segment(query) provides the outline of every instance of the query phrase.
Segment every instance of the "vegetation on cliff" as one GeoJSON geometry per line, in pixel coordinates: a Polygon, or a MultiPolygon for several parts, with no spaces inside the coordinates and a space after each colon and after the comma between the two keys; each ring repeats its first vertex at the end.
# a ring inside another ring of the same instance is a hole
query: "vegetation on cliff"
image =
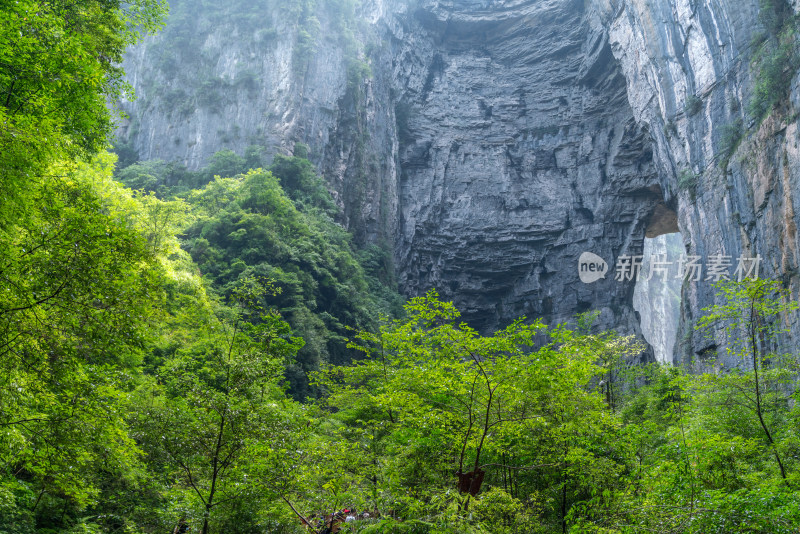
{"type": "Polygon", "coordinates": [[[796,307],[780,284],[764,281],[720,285],[721,304],[709,310],[698,326],[711,334],[724,328],[740,342],[730,348],[742,366],[703,374],[687,369],[630,366],[640,347],[634,339],[593,329],[593,314],[579,316],[572,327],[522,319],[491,335],[482,335],[460,321],[459,312],[431,291],[399,307],[386,252],[376,247],[358,250],[337,219],[339,210],[300,148],[265,165],[256,147],[241,156],[223,151],[197,174],[162,162],[141,162],[114,173],[115,156],[103,150],[112,120],[104,104],[120,80],[113,61],[139,28],[155,27],[161,7],[157,2],[20,2],[0,6],[0,139],[3,144],[0,216],[0,533],[130,533],[397,532],[790,533],[800,528],[800,443],[796,385],[800,366],[797,355],[779,353],[782,313],[796,307]]]}

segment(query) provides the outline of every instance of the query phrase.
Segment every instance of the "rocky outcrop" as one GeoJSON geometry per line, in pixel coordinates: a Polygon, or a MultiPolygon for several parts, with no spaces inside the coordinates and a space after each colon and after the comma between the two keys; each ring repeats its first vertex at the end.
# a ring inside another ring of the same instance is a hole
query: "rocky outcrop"
{"type": "Polygon", "coordinates": [[[234,0],[215,4],[186,0],[173,0],[165,29],[129,51],[123,64],[138,98],[133,102],[122,102],[122,108],[130,117],[117,132],[122,145],[142,160],[159,159],[179,162],[194,170],[206,164],[214,153],[226,147],[242,154],[248,146],[261,146],[267,154],[291,153],[296,141],[311,146],[311,158],[319,167],[345,211],[345,222],[362,242],[390,239],[394,232],[396,206],[396,140],[390,82],[380,65],[390,62],[381,46],[372,46],[371,57],[375,68],[368,72],[365,45],[381,42],[374,35],[377,26],[361,24],[380,16],[386,6],[376,5],[357,12],[346,2],[324,2],[312,0],[234,0]]]}
{"type": "Polygon", "coordinates": [[[366,2],[358,16],[371,24],[358,30],[355,41],[344,42],[334,14],[322,5],[288,20],[274,2],[266,4],[258,25],[216,13],[196,13],[194,18],[182,20],[188,0],[172,6],[179,13],[163,33],[132,51],[125,64],[141,100],[124,105],[132,118],[120,133],[143,159],[176,159],[196,168],[222,146],[241,151],[250,143],[285,152],[298,140],[310,145],[314,159],[344,207],[349,227],[364,241],[392,239],[401,288],[410,296],[437,287],[443,298],[455,300],[469,321],[484,330],[499,327],[521,314],[560,322],[592,307],[601,310],[600,326],[638,332],[638,321],[630,305],[634,284],[608,277],[590,285],[579,282],[577,260],[582,251],[595,252],[613,266],[616,256],[640,252],[647,222],[662,198],[647,129],[637,124],[627,99],[625,81],[605,31],[578,1],[457,2],[366,2]],[[298,48],[311,18],[318,24],[314,46],[302,69],[298,69],[298,48]],[[353,59],[370,63],[369,76],[353,75],[353,59]],[[180,44],[182,32],[191,35],[191,42],[180,44]]]}
{"type": "MultiPolygon", "coordinates": [[[[308,0],[233,1],[215,12],[195,11],[191,0],[179,0],[167,30],[131,51],[125,65],[140,98],[123,106],[132,118],[121,128],[121,138],[143,159],[178,160],[197,168],[217,149],[262,145],[268,153],[289,152],[297,140],[310,145],[311,155],[344,209],[344,221],[362,242],[384,242],[393,247],[400,286],[410,296],[434,287],[464,310],[466,319],[483,330],[496,328],[521,315],[559,322],[591,308],[601,310],[599,326],[639,333],[639,320],[633,308],[634,281],[613,279],[614,265],[622,257],[642,254],[643,239],[681,230],[687,253],[705,258],[715,254],[764,257],[764,275],[778,277],[797,295],[798,240],[793,199],[797,197],[800,151],[795,116],[777,111],[759,126],[745,111],[756,80],[752,60],[761,23],[758,0],[368,0],[342,17],[349,3],[308,0]],[[589,285],[579,281],[578,257],[587,250],[606,260],[611,274],[589,285]],[[735,131],[752,130],[739,142],[735,131]]],[[[703,308],[716,302],[710,282],[684,284],[677,359],[685,362],[712,345],[691,327],[703,308]]],[[[800,322],[788,317],[794,336],[800,335],[800,322]]],[[[795,77],[790,101],[800,99],[795,77]]],[[[726,344],[720,331],[712,346],[726,344]]]]}

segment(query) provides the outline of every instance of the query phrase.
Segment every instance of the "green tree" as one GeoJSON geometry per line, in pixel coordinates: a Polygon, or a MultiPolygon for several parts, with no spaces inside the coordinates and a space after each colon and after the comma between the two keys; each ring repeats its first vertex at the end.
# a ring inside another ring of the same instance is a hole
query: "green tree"
{"type": "Polygon", "coordinates": [[[361,329],[373,324],[383,295],[376,296],[369,291],[370,284],[353,248],[350,234],[319,208],[290,198],[281,185],[283,179],[301,189],[307,182],[310,191],[330,197],[318,177],[306,175],[312,169],[307,161],[293,161],[298,158],[275,158],[281,163],[280,176],[260,168],[234,178],[217,178],[202,189],[194,191],[187,197],[195,218],[186,231],[184,245],[205,276],[225,296],[239,278],[253,275],[272,278],[282,292],[270,298],[272,303],[306,342],[297,359],[287,370],[293,393],[301,399],[314,394],[307,385],[307,373],[317,369],[321,362],[347,362],[353,355],[347,347],[348,328],[361,329]]]}
{"type": "Polygon", "coordinates": [[[748,383],[753,397],[745,396],[752,408],[779,469],[781,477],[788,485],[786,465],[779,451],[777,439],[768,421],[767,404],[765,397],[764,368],[769,362],[778,363],[779,359],[772,350],[779,334],[785,330],[780,324],[787,313],[798,310],[798,304],[792,300],[788,291],[782,288],[779,282],[747,278],[740,282],[723,281],[718,287],[726,303],[716,305],[706,310],[709,313],[699,320],[697,327],[702,329],[717,326],[724,328],[730,344],[727,348],[728,353],[747,363],[751,371],[742,377],[748,383]]]}
{"type": "Polygon", "coordinates": [[[199,500],[200,516],[192,519],[202,524],[201,533],[209,534],[216,510],[223,506],[232,506],[249,496],[260,479],[256,472],[248,470],[267,454],[266,449],[293,429],[291,420],[276,403],[284,395],[277,385],[287,359],[292,359],[303,341],[292,336],[288,325],[274,312],[261,308],[262,292],[270,290],[271,285],[245,278],[233,292],[233,307],[222,307],[215,313],[202,308],[184,311],[181,320],[196,324],[204,331],[195,341],[176,350],[157,373],[163,383],[165,399],[147,401],[146,408],[140,411],[136,425],[146,437],[145,448],[149,455],[164,458],[165,468],[171,470],[173,479],[199,500]]]}
{"type": "Polygon", "coordinates": [[[36,520],[41,527],[63,527],[96,499],[106,475],[126,478],[135,470],[136,450],[119,409],[126,395],[127,374],[136,366],[154,304],[158,302],[158,269],[143,237],[125,221],[125,213],[103,199],[96,182],[108,181],[108,174],[89,165],[74,163],[88,160],[107,144],[115,114],[106,103],[127,91],[119,65],[125,47],[158,26],[166,4],[158,0],[91,0],[86,2],[21,0],[0,5],[0,268],[0,449],[2,453],[2,493],[14,496],[12,508],[24,510],[18,524],[36,520]]]}
{"type": "Polygon", "coordinates": [[[0,262],[0,444],[5,482],[21,481],[35,496],[25,505],[33,512],[47,514],[42,508],[52,505],[78,511],[97,498],[102,472],[126,473],[135,465],[136,447],[128,437],[119,406],[125,401],[127,377],[141,361],[143,347],[148,341],[150,324],[160,301],[161,268],[153,251],[121,206],[104,201],[103,189],[111,186],[108,159],[91,164],[61,166],[57,170],[63,176],[42,184],[34,182],[29,190],[40,199],[36,210],[15,224],[13,236],[5,244],[7,252],[0,262]]]}
{"type": "Polygon", "coordinates": [[[45,179],[52,172],[47,168],[58,160],[90,157],[105,146],[113,127],[113,113],[106,104],[127,91],[120,65],[123,51],[144,33],[158,28],[167,4],[160,0],[92,0],[80,2],[61,0],[43,3],[35,0],[4,2],[0,8],[0,168],[4,171],[0,183],[0,196],[3,200],[3,208],[0,212],[0,232],[9,231],[8,224],[30,209],[25,199],[32,181],[45,179]]]}
{"type": "Polygon", "coordinates": [[[400,509],[405,516],[461,525],[472,502],[479,502],[487,484],[496,493],[504,485],[503,493],[513,501],[514,481],[529,480],[557,498],[549,501],[560,524],[566,520],[571,505],[581,499],[592,487],[615,477],[616,463],[600,458],[607,435],[616,433],[618,427],[607,410],[596,384],[604,370],[596,349],[631,351],[629,339],[581,335],[562,327],[547,330],[539,321],[528,325],[521,319],[491,336],[482,336],[458,320],[459,314],[452,304],[440,302],[433,291],[424,296],[412,299],[406,306],[407,318],[387,324],[378,334],[361,333],[356,344],[368,357],[348,367],[331,367],[317,378],[328,393],[325,402],[343,426],[333,436],[343,463],[357,467],[346,490],[351,500],[360,490],[374,507],[400,509]]]}

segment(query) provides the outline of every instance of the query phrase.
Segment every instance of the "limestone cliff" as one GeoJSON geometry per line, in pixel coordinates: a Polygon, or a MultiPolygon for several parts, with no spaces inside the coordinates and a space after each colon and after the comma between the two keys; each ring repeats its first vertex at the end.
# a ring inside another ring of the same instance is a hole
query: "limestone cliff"
{"type": "MultiPolygon", "coordinates": [[[[362,242],[385,241],[393,247],[400,288],[411,296],[433,287],[464,310],[466,318],[481,329],[497,328],[520,314],[558,322],[591,308],[601,310],[600,326],[639,333],[639,320],[632,306],[634,282],[614,280],[613,267],[620,257],[641,254],[644,238],[681,230],[688,253],[706,257],[713,254],[764,256],[764,275],[782,277],[797,295],[798,238],[792,199],[797,197],[800,150],[795,117],[789,112],[774,112],[760,125],[747,115],[747,105],[758,82],[752,62],[766,24],[757,0],[337,0],[263,0],[256,2],[203,3],[198,0],[179,0],[166,30],[130,52],[125,67],[141,98],[123,106],[132,118],[120,131],[121,139],[143,159],[178,160],[197,168],[217,149],[262,145],[271,153],[289,151],[297,140],[309,144],[313,158],[344,209],[346,223],[362,242]],[[577,260],[585,250],[606,260],[612,274],[590,285],[579,281],[577,260]],[[737,127],[745,139],[731,142],[737,127]]],[[[709,282],[684,285],[678,351],[683,361],[710,344],[691,330],[694,319],[715,298],[709,282]]],[[[798,103],[797,78],[793,78],[791,101],[798,103]]],[[[795,334],[800,336],[800,324],[790,317],[795,334]]]]}
{"type": "MultiPolygon", "coordinates": [[[[627,81],[627,94],[638,123],[649,127],[661,186],[667,203],[678,207],[680,229],[688,252],[705,258],[720,253],[730,256],[735,268],[737,257],[763,257],[761,276],[781,279],[796,299],[798,292],[798,239],[794,200],[800,197],[797,115],[791,110],[798,109],[798,80],[794,65],[781,66],[780,76],[786,76],[787,95],[778,94],[774,86],[768,95],[758,95],[759,84],[765,84],[764,57],[772,53],[769,43],[782,24],[788,23],[797,8],[781,1],[737,0],[666,0],[643,2],[623,0],[593,3],[608,31],[612,46],[627,81]],[[762,123],[754,114],[753,103],[765,96],[775,101],[776,106],[762,123]]],[[[725,346],[724,334],[718,331],[714,339],[708,339],[692,329],[703,308],[716,302],[710,282],[704,281],[684,285],[677,360],[686,362],[707,350],[725,346]]],[[[797,316],[786,318],[795,342],[800,334],[797,316]]],[[[797,48],[793,34],[791,48],[797,48]]]]}
{"type": "Polygon", "coordinates": [[[380,68],[387,60],[367,16],[378,17],[380,12],[356,11],[356,3],[346,0],[234,0],[228,1],[172,0],[166,28],[129,52],[123,65],[137,94],[137,101],[121,103],[130,118],[119,130],[120,142],[142,160],[159,159],[182,162],[192,170],[202,166],[217,151],[227,147],[241,153],[250,145],[265,147],[268,154],[289,153],[296,142],[305,142],[345,211],[346,222],[362,242],[390,238],[394,231],[396,206],[396,132],[387,70],[380,68]],[[375,68],[370,74],[364,50],[368,43],[375,68]]]}
{"type": "Polygon", "coordinates": [[[636,332],[639,326],[630,306],[633,284],[616,282],[611,275],[591,285],[579,282],[577,259],[584,250],[594,252],[611,264],[618,255],[640,253],[645,223],[660,199],[647,131],[637,126],[625,95],[625,82],[602,27],[593,26],[580,2],[543,2],[538,0],[512,3],[460,2],[421,2],[404,20],[404,32],[393,36],[397,44],[395,74],[399,108],[403,113],[399,158],[400,163],[397,264],[403,289],[411,295],[435,286],[448,298],[455,298],[469,320],[481,328],[495,328],[520,315],[560,322],[591,308],[602,310],[601,324],[636,332]]]}

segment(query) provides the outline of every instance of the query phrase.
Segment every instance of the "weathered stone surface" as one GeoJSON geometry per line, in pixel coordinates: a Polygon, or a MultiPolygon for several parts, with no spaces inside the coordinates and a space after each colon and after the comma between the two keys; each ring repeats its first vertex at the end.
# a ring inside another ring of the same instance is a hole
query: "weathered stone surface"
{"type": "Polygon", "coordinates": [[[618,255],[640,253],[646,220],[661,198],[647,132],[636,124],[625,93],[625,83],[602,28],[592,26],[581,2],[531,0],[526,2],[422,2],[404,22],[404,33],[395,37],[398,44],[395,78],[399,86],[398,108],[404,113],[399,152],[400,166],[397,262],[402,288],[411,295],[435,286],[445,298],[454,298],[470,322],[484,329],[496,328],[520,315],[561,322],[588,308],[602,309],[601,324],[637,332],[638,326],[630,304],[633,285],[614,281],[613,275],[588,286],[578,280],[577,258],[584,251],[596,252],[612,266],[618,255]]]}
{"type": "MultiPolygon", "coordinates": [[[[727,170],[721,162],[725,157],[724,137],[739,120],[746,130],[757,126],[746,111],[754,83],[753,44],[756,33],[765,31],[758,19],[759,0],[656,0],[652,1],[616,0],[592,2],[604,26],[608,28],[613,51],[626,77],[628,98],[638,123],[647,126],[654,144],[655,159],[667,203],[678,207],[679,224],[688,252],[706,258],[719,253],[731,256],[735,269],[738,257],[764,257],[762,276],[781,279],[796,300],[799,290],[797,217],[793,205],[800,192],[797,122],[789,111],[773,113],[754,133],[748,133],[731,157],[727,170]],[[679,191],[678,180],[685,171],[700,176],[695,198],[691,191],[679,191]],[[693,94],[700,101],[690,102],[693,94]]],[[[717,350],[727,366],[739,365],[723,356],[727,341],[721,329],[710,339],[693,329],[694,322],[703,314],[702,309],[717,303],[711,281],[704,279],[684,285],[682,312],[676,360],[687,363],[707,349],[717,350]]],[[[800,324],[795,316],[785,318],[791,334],[788,344],[791,349],[800,339],[800,324]]],[[[798,109],[800,93],[795,75],[790,98],[791,108],[798,109]]]]}
{"type": "Polygon", "coordinates": [[[532,0],[495,2],[366,2],[360,15],[372,25],[358,36],[370,46],[371,78],[347,83],[345,51],[322,7],[317,15],[323,30],[315,53],[301,77],[291,69],[298,28],[285,23],[276,9],[265,11],[264,26],[274,28],[268,43],[259,42],[259,28],[248,33],[233,23],[212,27],[200,12],[195,23],[206,76],[228,82],[222,103],[183,113],[164,104],[175,83],[203,84],[190,70],[172,78],[156,62],[159,46],[169,48],[170,30],[132,51],[125,65],[141,97],[138,103],[125,105],[134,120],[121,131],[143,158],[176,159],[196,168],[223,145],[240,151],[253,142],[286,153],[295,141],[305,141],[346,211],[348,225],[366,241],[392,237],[401,289],[411,296],[436,287],[445,299],[454,299],[470,322],[483,329],[496,328],[521,315],[560,322],[590,308],[602,309],[601,324],[637,333],[638,322],[631,306],[632,282],[617,283],[612,276],[591,285],[579,283],[576,260],[582,251],[596,252],[612,266],[619,255],[640,253],[646,222],[661,199],[647,130],[637,124],[627,101],[625,80],[611,52],[606,32],[579,1],[532,0]],[[258,87],[239,88],[234,82],[239,71],[258,73],[258,87]]]}
{"type": "MultiPolygon", "coordinates": [[[[311,155],[344,209],[346,223],[362,242],[390,239],[394,232],[396,205],[396,137],[390,93],[392,82],[383,66],[392,63],[384,47],[374,46],[370,57],[374,75],[349,77],[351,64],[364,58],[365,44],[380,42],[374,35],[377,25],[363,27],[358,20],[340,22],[322,1],[319,8],[304,22],[299,15],[288,12],[284,0],[221,3],[214,9],[197,9],[194,0],[171,1],[172,16],[164,30],[129,51],[123,64],[138,97],[135,102],[122,102],[122,108],[130,117],[117,132],[121,139],[128,142],[142,160],[159,159],[182,162],[191,169],[202,167],[215,152],[227,147],[241,154],[251,144],[265,147],[268,155],[291,152],[297,141],[311,146],[311,155]],[[300,32],[307,30],[313,34],[311,53],[298,53],[300,32]]],[[[366,6],[360,18],[373,21],[387,8],[381,4],[366,6]]]]}
{"type": "MultiPolygon", "coordinates": [[[[753,124],[744,112],[753,83],[751,41],[759,29],[757,0],[365,0],[352,27],[355,42],[346,42],[331,15],[319,2],[317,46],[302,70],[295,69],[299,25],[281,12],[277,0],[266,3],[260,24],[248,26],[234,18],[212,26],[207,13],[195,13],[196,55],[179,52],[177,66],[163,59],[169,31],[132,50],[125,65],[141,100],[124,105],[133,119],[121,131],[143,158],[176,159],[197,168],[215,151],[226,146],[240,151],[250,144],[263,144],[271,152],[288,152],[296,141],[304,141],[345,211],[345,221],[361,242],[391,241],[401,286],[409,296],[436,287],[444,298],[453,298],[471,322],[482,329],[496,328],[521,315],[559,322],[590,308],[601,309],[600,326],[639,332],[631,282],[615,282],[612,275],[589,286],[578,280],[577,259],[584,250],[601,255],[612,269],[619,256],[641,254],[645,234],[655,236],[680,229],[688,252],[706,258],[715,253],[764,257],[764,275],[782,278],[795,296],[799,292],[797,216],[793,204],[800,193],[800,137],[795,118],[772,117],[738,147],[724,173],[719,163],[725,127],[741,118],[745,127],[753,124]],[[170,96],[184,90],[194,102],[203,102],[204,82],[221,83],[222,101],[186,111],[170,105],[170,96]],[[347,77],[354,45],[358,56],[370,64],[370,76],[347,77]],[[696,191],[678,189],[680,175],[699,175],[696,191]],[[248,72],[255,75],[257,83],[237,83],[248,72]]],[[[710,342],[691,329],[702,308],[716,301],[709,281],[684,285],[677,361],[686,361],[710,342]]],[[[797,340],[800,322],[787,318],[797,340]]],[[[797,79],[790,100],[800,103],[797,79]]],[[[725,346],[719,332],[713,345],[725,346]]]]}

